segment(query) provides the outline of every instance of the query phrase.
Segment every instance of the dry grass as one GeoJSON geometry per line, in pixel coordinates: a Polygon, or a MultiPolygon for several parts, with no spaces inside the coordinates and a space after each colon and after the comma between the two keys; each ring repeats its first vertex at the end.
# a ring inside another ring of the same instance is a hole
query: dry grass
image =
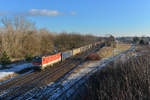
{"type": "Polygon", "coordinates": [[[118,44],[116,48],[121,51],[123,51],[128,49],[132,46],[129,44],[119,44],[119,46],[118,44]]]}
{"type": "Polygon", "coordinates": [[[112,56],[113,50],[113,48],[111,47],[104,47],[98,51],[97,54],[102,58],[103,58],[107,57],[112,56]]]}
{"type": "Polygon", "coordinates": [[[150,92],[149,94],[150,88],[150,67],[149,69],[150,61],[150,57],[148,56],[139,56],[128,60],[127,62],[123,63],[119,62],[118,64],[111,64],[100,71],[96,73],[91,77],[90,78],[87,84],[87,91],[85,97],[83,97],[83,100],[150,100],[149,95],[150,97],[150,92]]]}
{"type": "Polygon", "coordinates": [[[101,58],[105,58],[115,55],[119,54],[121,52],[126,50],[130,48],[132,46],[129,44],[119,44],[115,47],[117,48],[108,47],[104,47],[97,52],[97,53],[101,58]]]}

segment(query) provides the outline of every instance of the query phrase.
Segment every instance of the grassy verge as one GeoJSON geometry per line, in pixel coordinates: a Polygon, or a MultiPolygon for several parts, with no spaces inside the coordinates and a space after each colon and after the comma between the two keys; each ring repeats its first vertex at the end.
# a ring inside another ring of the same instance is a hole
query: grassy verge
{"type": "Polygon", "coordinates": [[[0,70],[7,69],[13,68],[11,67],[0,67],[0,70]]]}

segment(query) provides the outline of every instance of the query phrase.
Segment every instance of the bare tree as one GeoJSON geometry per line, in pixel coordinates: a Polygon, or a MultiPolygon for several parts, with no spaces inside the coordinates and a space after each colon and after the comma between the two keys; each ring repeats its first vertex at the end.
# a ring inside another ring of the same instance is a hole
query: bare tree
{"type": "Polygon", "coordinates": [[[82,35],[78,33],[69,33],[65,32],[57,34],[55,34],[46,29],[36,29],[35,25],[36,24],[32,22],[23,17],[19,16],[14,16],[16,17],[10,18],[6,17],[2,18],[1,22],[3,25],[3,31],[0,31],[0,52],[6,51],[5,52],[12,58],[20,58],[20,59],[25,57],[25,55],[30,55],[34,56],[37,55],[51,52],[56,49],[60,51],[62,51],[75,48],[91,43],[95,42],[97,39],[98,38],[90,35],[82,35]]]}

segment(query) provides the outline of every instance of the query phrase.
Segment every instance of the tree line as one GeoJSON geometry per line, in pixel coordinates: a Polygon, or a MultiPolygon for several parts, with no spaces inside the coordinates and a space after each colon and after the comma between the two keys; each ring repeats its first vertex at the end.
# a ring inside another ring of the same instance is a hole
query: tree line
{"type": "Polygon", "coordinates": [[[133,43],[136,44],[144,45],[148,45],[149,43],[150,38],[148,37],[134,37],[133,39],[133,43]]]}
{"type": "Polygon", "coordinates": [[[45,54],[51,52],[55,50],[59,51],[63,51],[69,49],[75,48],[91,43],[98,41],[100,38],[90,35],[82,35],[77,33],[73,33],[61,32],[63,33],[50,32],[49,30],[42,28],[43,29],[38,29],[35,27],[35,23],[28,20],[23,17],[17,17],[19,16],[12,18],[5,17],[1,19],[1,23],[2,25],[0,28],[0,56],[2,56],[5,52],[5,56],[6,54],[12,59],[21,59],[27,56],[35,56],[41,54],[45,54]]]}

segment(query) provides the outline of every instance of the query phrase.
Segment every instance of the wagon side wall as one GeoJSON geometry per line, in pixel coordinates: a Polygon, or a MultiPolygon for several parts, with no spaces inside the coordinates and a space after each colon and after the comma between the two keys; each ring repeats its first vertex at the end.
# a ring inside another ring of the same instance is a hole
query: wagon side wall
{"type": "Polygon", "coordinates": [[[73,49],[73,56],[80,53],[80,48],[75,48],[77,49],[73,49]]]}
{"type": "Polygon", "coordinates": [[[62,61],[72,56],[73,53],[72,50],[70,50],[68,51],[62,52],[61,57],[62,61]]]}

